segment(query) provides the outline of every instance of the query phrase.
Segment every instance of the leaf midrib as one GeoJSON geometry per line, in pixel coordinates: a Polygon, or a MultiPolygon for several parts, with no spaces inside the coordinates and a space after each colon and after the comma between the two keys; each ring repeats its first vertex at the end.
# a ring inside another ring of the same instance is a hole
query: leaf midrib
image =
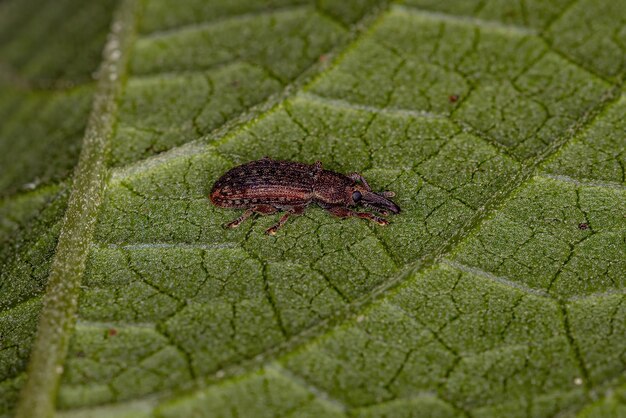
{"type": "Polygon", "coordinates": [[[16,411],[16,417],[45,417],[54,415],[56,394],[68,347],[69,337],[74,324],[77,305],[78,292],[96,222],[98,210],[101,202],[107,170],[106,157],[110,139],[113,133],[119,98],[128,60],[128,50],[134,36],[139,4],[137,0],[123,0],[115,13],[99,74],[100,78],[85,133],[80,157],[74,173],[71,193],[51,269],[35,338],[28,367],[26,383],[22,389],[16,411]]]}

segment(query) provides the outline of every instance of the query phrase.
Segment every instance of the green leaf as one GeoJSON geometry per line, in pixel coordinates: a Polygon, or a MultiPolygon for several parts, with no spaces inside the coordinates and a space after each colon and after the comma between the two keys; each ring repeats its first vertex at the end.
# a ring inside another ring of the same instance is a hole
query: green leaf
{"type": "Polygon", "coordinates": [[[0,6],[0,416],[305,416],[358,417],[621,416],[626,408],[626,295],[626,182],[624,60],[626,2],[620,1],[381,1],[274,1],[126,0],[89,3],[70,0],[41,5],[37,1],[7,0],[0,6]],[[315,207],[290,220],[273,238],[262,233],[277,220],[263,216],[230,231],[221,227],[240,212],[212,207],[207,196],[215,180],[234,165],[264,157],[322,163],[327,170],[363,173],[375,190],[393,190],[401,210],[385,228],[357,219],[340,220],[315,207]]]}

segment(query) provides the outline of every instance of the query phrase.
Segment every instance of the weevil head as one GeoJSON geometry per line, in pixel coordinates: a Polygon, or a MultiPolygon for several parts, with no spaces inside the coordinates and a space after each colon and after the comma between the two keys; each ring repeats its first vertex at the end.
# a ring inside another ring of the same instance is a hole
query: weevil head
{"type": "Polygon", "coordinates": [[[388,212],[396,214],[400,212],[400,208],[388,198],[395,196],[395,193],[388,191],[378,193],[371,191],[368,187],[358,184],[354,186],[352,193],[352,200],[355,205],[362,205],[376,210],[380,212],[384,215],[388,212]]]}

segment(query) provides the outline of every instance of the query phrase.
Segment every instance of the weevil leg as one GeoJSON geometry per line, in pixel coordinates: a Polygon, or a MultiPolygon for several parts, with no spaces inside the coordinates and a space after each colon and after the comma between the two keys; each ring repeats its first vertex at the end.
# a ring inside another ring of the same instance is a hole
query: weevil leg
{"type": "Polygon", "coordinates": [[[354,172],[347,175],[349,178],[355,181],[360,181],[363,185],[369,191],[371,191],[371,189],[369,185],[365,179],[362,175],[356,172],[354,172]]]}
{"type": "Polygon", "coordinates": [[[278,223],[274,225],[266,230],[266,234],[271,235],[275,235],[278,229],[284,225],[291,215],[299,215],[304,212],[305,206],[296,206],[288,211],[279,219],[278,223]]]}
{"type": "Polygon", "coordinates": [[[275,213],[279,211],[279,209],[271,205],[265,204],[261,205],[258,205],[251,208],[252,211],[259,214],[264,215],[269,215],[275,213]]]}
{"type": "Polygon", "coordinates": [[[387,216],[389,213],[383,209],[377,207],[372,205],[366,204],[368,203],[363,203],[363,205],[367,208],[372,210],[384,216],[387,216]]]}
{"type": "Polygon", "coordinates": [[[281,226],[285,224],[291,214],[291,212],[287,212],[279,219],[278,223],[269,228],[264,232],[269,235],[275,235],[277,231],[281,226]]]}
{"type": "Polygon", "coordinates": [[[344,207],[339,206],[335,206],[327,209],[332,215],[342,218],[353,217],[358,217],[363,219],[367,219],[377,223],[380,225],[384,226],[390,223],[386,220],[370,213],[360,212],[355,212],[351,210],[344,207]]]}
{"type": "Polygon", "coordinates": [[[254,210],[252,209],[247,209],[241,216],[230,222],[225,224],[224,227],[227,228],[234,228],[238,227],[241,223],[248,219],[254,212],[254,210]]]}
{"type": "Polygon", "coordinates": [[[243,222],[249,218],[255,213],[265,215],[276,213],[278,209],[270,205],[258,205],[248,209],[239,217],[231,222],[224,225],[225,228],[235,228],[239,226],[243,222]]]}

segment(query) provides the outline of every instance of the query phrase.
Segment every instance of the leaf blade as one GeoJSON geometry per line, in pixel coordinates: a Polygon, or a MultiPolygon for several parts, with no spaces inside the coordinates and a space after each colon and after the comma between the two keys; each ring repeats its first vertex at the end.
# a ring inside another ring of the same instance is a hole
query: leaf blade
{"type": "MultiPolygon", "coordinates": [[[[617,386],[624,373],[619,365],[620,323],[623,219],[610,210],[621,205],[619,136],[610,127],[620,126],[621,85],[604,72],[612,64],[605,60],[590,73],[578,54],[552,46],[551,28],[570,11],[529,1],[524,7],[493,1],[490,7],[471,9],[471,1],[447,12],[498,20],[488,21],[393,6],[347,47],[337,62],[308,84],[293,84],[246,123],[223,125],[224,137],[193,138],[206,132],[196,123],[205,89],[176,117],[149,117],[168,103],[168,93],[155,94],[155,107],[134,114],[132,109],[163,81],[172,81],[170,100],[180,86],[192,83],[185,97],[202,85],[205,73],[132,76],[118,141],[129,146],[163,140],[159,148],[120,153],[119,165],[171,148],[166,154],[115,169],[106,193],[81,296],[81,322],[73,337],[59,400],[62,408],[90,407],[86,410],[105,415],[125,410],[170,414],[206,411],[206,401],[227,397],[214,413],[251,413],[250,403],[267,402],[269,415],[287,409],[301,413],[376,416],[417,408],[446,416],[520,414],[543,416],[575,413],[591,403],[594,392],[617,386]],[[218,226],[231,215],[206,206],[207,186],[229,167],[270,153],[282,159],[322,159],[327,168],[342,171],[361,170],[376,189],[394,189],[403,212],[388,229],[370,228],[355,220],[340,223],[313,209],[289,223],[276,241],[257,233],[272,222],[266,218],[226,234],[218,226]],[[94,360],[103,364],[97,386],[92,377],[94,360]],[[600,333],[611,342],[601,348],[591,343],[600,333]],[[584,147],[599,143],[589,159],[584,147]],[[592,275],[601,270],[607,280],[598,282],[592,275]],[[553,7],[548,15],[535,14],[543,7],[553,7]],[[595,171],[593,160],[608,162],[595,171]],[[183,125],[193,112],[193,126],[183,125]],[[120,406],[93,406],[124,401],[120,406]],[[134,90],[147,80],[147,90],[134,90]],[[595,329],[584,322],[596,319],[595,329]],[[612,330],[602,326],[608,317],[612,330]]],[[[170,29],[147,35],[143,41],[206,31],[204,10],[194,17],[185,14],[156,24],[170,29]]],[[[226,20],[213,20],[218,26],[234,21],[249,21],[274,13],[257,9],[239,20],[225,8],[226,20]]],[[[279,9],[280,16],[312,12],[307,5],[279,9]]],[[[313,14],[344,21],[321,3],[313,14]]],[[[187,69],[211,64],[202,58],[181,63],[187,69]]],[[[175,68],[180,60],[171,58],[167,68],[175,68]]],[[[222,118],[227,121],[249,104],[222,118]]],[[[443,6],[418,1],[425,8],[443,6]]]]}

